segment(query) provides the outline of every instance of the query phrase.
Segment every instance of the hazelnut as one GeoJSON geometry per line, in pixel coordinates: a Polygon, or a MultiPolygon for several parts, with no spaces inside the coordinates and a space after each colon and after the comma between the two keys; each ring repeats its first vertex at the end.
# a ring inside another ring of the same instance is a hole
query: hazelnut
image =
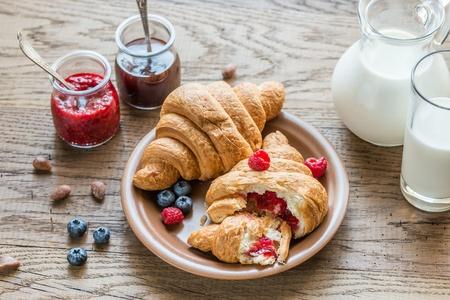
{"type": "Polygon", "coordinates": [[[52,200],[57,201],[62,200],[66,198],[70,195],[71,191],[71,187],[68,185],[60,185],[56,187],[50,197],[52,200]]]}
{"type": "Polygon", "coordinates": [[[237,66],[235,64],[231,63],[230,62],[222,71],[222,76],[224,80],[226,80],[231,79],[235,77],[236,73],[237,66]]]}
{"type": "Polygon", "coordinates": [[[12,257],[8,256],[0,256],[0,272],[7,271],[16,270],[19,268],[20,264],[20,262],[16,259],[12,257]]]}
{"type": "Polygon", "coordinates": [[[50,172],[52,168],[52,166],[50,162],[47,158],[40,156],[39,156],[35,158],[32,163],[34,168],[39,171],[50,172]]]}
{"type": "Polygon", "coordinates": [[[91,183],[91,192],[94,197],[99,200],[103,200],[105,196],[106,188],[105,184],[103,182],[99,181],[95,181],[91,183]]]}

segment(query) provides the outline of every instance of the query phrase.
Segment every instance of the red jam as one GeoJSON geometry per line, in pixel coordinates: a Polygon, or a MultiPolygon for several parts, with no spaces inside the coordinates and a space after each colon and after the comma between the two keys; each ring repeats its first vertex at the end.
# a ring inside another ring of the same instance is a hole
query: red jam
{"type": "Polygon", "coordinates": [[[278,216],[287,222],[291,227],[292,231],[295,231],[297,229],[299,221],[291,212],[287,207],[287,204],[285,200],[281,198],[278,198],[275,192],[267,191],[263,194],[253,193],[247,193],[247,201],[249,204],[249,208],[253,205],[256,210],[261,211],[266,211],[274,214],[278,216]]]}
{"type": "MultiPolygon", "coordinates": [[[[110,80],[105,86],[100,88],[96,91],[82,95],[76,95],[61,92],[55,89],[52,95],[51,104],[54,126],[59,136],[68,143],[74,146],[83,147],[92,147],[103,143],[112,138],[119,128],[120,114],[118,95],[110,80]]],[[[96,87],[103,79],[101,75],[90,73],[78,73],[69,76],[65,80],[73,85],[77,91],[85,91],[96,87]]]]}
{"type": "Polygon", "coordinates": [[[274,257],[276,258],[278,256],[276,250],[274,243],[272,240],[264,236],[263,235],[260,239],[252,244],[247,252],[247,255],[254,257],[261,255],[263,255],[266,257],[274,257]]]}

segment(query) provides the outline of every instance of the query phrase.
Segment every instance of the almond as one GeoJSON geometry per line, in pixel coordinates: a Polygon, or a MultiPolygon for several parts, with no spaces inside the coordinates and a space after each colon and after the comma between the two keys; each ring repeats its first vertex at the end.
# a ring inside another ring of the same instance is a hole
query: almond
{"type": "Polygon", "coordinates": [[[100,181],[95,181],[91,183],[91,190],[92,194],[95,198],[99,200],[103,200],[105,196],[106,191],[106,187],[104,183],[100,181]]]}
{"type": "Polygon", "coordinates": [[[68,185],[60,185],[56,187],[50,197],[52,200],[57,201],[63,200],[69,196],[71,192],[71,187],[68,185]]]}
{"type": "Polygon", "coordinates": [[[39,171],[50,172],[52,168],[52,166],[50,162],[47,158],[40,156],[39,156],[35,158],[32,163],[34,168],[39,171]]]}
{"type": "Polygon", "coordinates": [[[231,63],[230,62],[222,71],[222,76],[224,80],[226,80],[234,78],[236,73],[237,66],[235,64],[231,63]]]}
{"type": "Polygon", "coordinates": [[[16,259],[12,257],[8,256],[0,256],[0,272],[15,270],[16,270],[19,268],[20,264],[20,262],[16,259]]]}

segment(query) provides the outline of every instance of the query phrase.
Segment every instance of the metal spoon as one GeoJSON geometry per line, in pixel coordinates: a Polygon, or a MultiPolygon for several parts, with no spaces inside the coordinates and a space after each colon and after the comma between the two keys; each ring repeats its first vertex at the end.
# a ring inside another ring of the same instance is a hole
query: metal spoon
{"type": "Polygon", "coordinates": [[[145,42],[147,46],[147,52],[152,52],[151,40],[150,36],[148,23],[147,6],[147,0],[136,0],[137,5],[140,13],[141,19],[143,26],[145,37],[145,42]]]}
{"type": "Polygon", "coordinates": [[[64,78],[53,69],[51,67],[35,50],[28,41],[24,39],[20,30],[17,34],[17,38],[19,42],[19,46],[23,53],[27,57],[56,80],[60,82],[63,86],[70,90],[76,90],[70,83],[66,82],[64,78]]]}

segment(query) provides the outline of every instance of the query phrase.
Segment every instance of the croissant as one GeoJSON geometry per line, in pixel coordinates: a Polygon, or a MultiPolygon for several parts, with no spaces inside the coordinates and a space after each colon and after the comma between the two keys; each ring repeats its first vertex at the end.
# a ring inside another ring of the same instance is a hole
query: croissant
{"type": "Polygon", "coordinates": [[[288,254],[291,237],[291,230],[288,224],[278,218],[274,218],[266,216],[258,217],[249,213],[241,213],[225,218],[221,224],[212,224],[204,227],[192,233],[188,239],[188,244],[202,251],[207,252],[209,251],[220,260],[229,263],[254,264],[268,265],[273,264],[277,261],[283,263],[286,259],[288,254]]]}
{"type": "Polygon", "coordinates": [[[215,179],[210,186],[207,192],[205,200],[208,207],[207,212],[211,220],[216,223],[220,223],[227,217],[238,211],[246,210],[278,216],[287,222],[291,227],[294,238],[299,238],[311,232],[321,223],[328,211],[328,198],[326,190],[319,181],[312,177],[311,171],[303,163],[303,157],[297,150],[289,145],[286,137],[278,131],[265,136],[263,148],[269,155],[271,160],[269,169],[265,171],[254,171],[248,167],[247,159],[240,161],[230,172],[215,179]]]}
{"type": "Polygon", "coordinates": [[[258,86],[251,83],[241,83],[233,88],[225,82],[215,82],[205,86],[197,83],[190,83],[176,89],[167,97],[161,109],[160,120],[156,127],[156,138],[145,150],[141,159],[140,166],[133,179],[134,186],[146,190],[161,190],[169,187],[177,181],[180,176],[186,180],[207,180],[215,178],[228,171],[239,161],[251,155],[253,151],[260,148],[262,143],[261,132],[266,122],[276,117],[280,111],[283,104],[285,94],[283,84],[276,82],[265,82],[258,86]]]}

